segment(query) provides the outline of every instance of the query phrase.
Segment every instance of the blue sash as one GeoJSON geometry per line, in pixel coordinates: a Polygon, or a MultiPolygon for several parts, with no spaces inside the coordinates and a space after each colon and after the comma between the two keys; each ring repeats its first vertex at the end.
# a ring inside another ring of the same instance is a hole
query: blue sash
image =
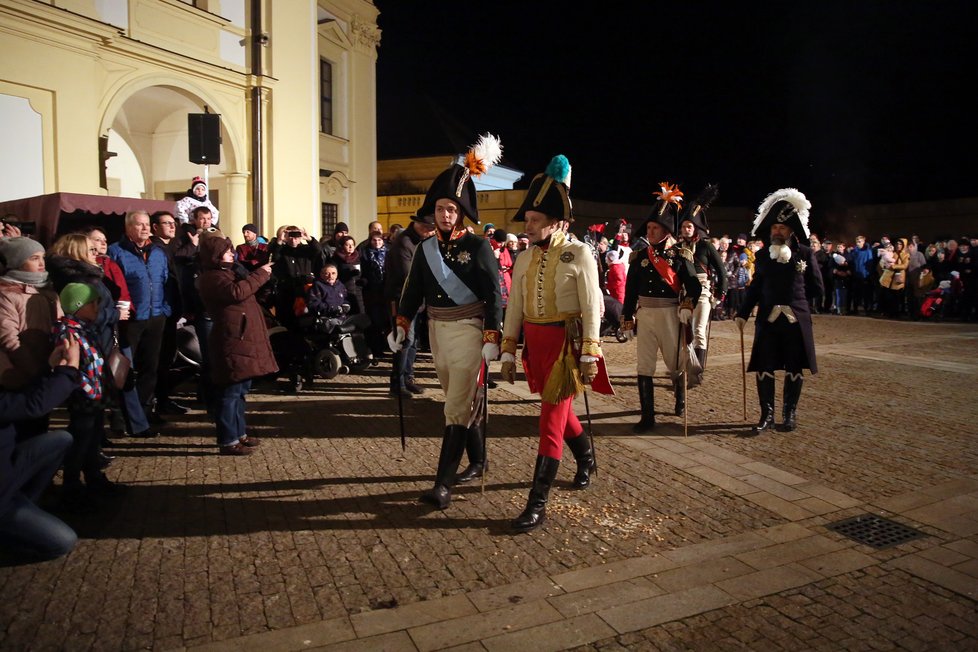
{"type": "Polygon", "coordinates": [[[437,235],[425,240],[422,245],[426,260],[432,273],[440,286],[457,305],[466,305],[477,302],[478,298],[472,291],[455,273],[445,262],[439,250],[437,235]]]}

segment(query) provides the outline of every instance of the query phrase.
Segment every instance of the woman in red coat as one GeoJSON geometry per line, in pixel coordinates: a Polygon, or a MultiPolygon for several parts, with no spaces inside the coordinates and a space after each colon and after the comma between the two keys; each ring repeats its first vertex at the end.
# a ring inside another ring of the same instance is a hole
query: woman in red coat
{"type": "Polygon", "coordinates": [[[615,250],[610,250],[605,254],[605,259],[607,266],[606,288],[609,294],[621,304],[624,304],[625,291],[626,269],[623,261],[619,260],[619,253],[615,250]]]}
{"type": "Polygon", "coordinates": [[[270,279],[272,263],[267,263],[250,273],[242,266],[235,263],[232,243],[218,231],[201,239],[198,254],[202,272],[197,282],[201,300],[213,323],[209,344],[211,379],[215,386],[215,402],[210,411],[216,420],[218,444],[223,455],[248,455],[259,442],[257,438],[248,436],[245,431],[245,399],[253,379],[279,371],[270,344],[263,313],[254,295],[270,279]]]}

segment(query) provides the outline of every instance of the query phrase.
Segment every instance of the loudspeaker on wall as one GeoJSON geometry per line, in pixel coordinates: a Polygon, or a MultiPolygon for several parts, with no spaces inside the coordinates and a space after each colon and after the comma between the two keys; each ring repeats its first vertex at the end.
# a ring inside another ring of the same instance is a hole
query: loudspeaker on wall
{"type": "Polygon", "coordinates": [[[189,157],[190,163],[201,164],[220,164],[221,158],[220,114],[202,113],[204,114],[188,114],[189,157]]]}

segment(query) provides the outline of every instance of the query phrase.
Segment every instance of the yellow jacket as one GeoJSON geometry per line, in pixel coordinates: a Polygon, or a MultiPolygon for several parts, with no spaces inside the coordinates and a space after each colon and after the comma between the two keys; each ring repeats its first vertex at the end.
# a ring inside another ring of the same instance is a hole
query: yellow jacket
{"type": "Polygon", "coordinates": [[[590,249],[582,243],[568,240],[561,230],[553,234],[546,250],[534,245],[517,257],[513,270],[512,287],[504,321],[502,352],[515,353],[522,320],[533,323],[545,323],[566,321],[580,316],[582,325],[582,354],[602,357],[600,345],[600,322],[603,300],[599,284],[597,266],[590,249]]]}

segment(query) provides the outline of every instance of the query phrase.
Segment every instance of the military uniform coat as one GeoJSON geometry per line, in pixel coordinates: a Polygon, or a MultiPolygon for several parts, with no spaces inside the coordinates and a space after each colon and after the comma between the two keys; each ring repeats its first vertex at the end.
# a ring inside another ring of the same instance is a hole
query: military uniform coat
{"type": "Polygon", "coordinates": [[[810,310],[809,297],[823,296],[824,290],[822,275],[813,251],[810,247],[796,243],[792,248],[792,257],[786,264],[772,260],[767,245],[756,253],[755,272],[737,316],[744,319],[748,319],[754,307],[758,308],[755,329],[755,334],[748,371],[761,372],[786,369],[786,354],[782,347],[771,346],[786,318],[780,315],[775,323],[768,321],[772,311],[776,305],[789,306],[798,322],[802,363],[801,367],[817,374],[817,368],[810,310]]]}

